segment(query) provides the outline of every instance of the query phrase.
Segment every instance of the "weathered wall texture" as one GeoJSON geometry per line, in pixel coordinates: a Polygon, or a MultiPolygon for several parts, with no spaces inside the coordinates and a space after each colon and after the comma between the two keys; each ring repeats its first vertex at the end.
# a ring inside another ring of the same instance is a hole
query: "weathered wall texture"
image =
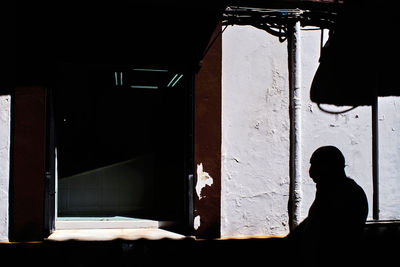
{"type": "Polygon", "coordinates": [[[381,97],[378,102],[379,137],[380,141],[379,148],[380,180],[380,187],[381,191],[380,198],[380,219],[384,219],[388,220],[395,219],[400,219],[400,97],[381,97]]]}
{"type": "Polygon", "coordinates": [[[0,240],[8,240],[8,224],[9,194],[8,196],[9,188],[9,180],[10,138],[10,112],[11,100],[10,96],[6,95],[7,96],[0,96],[0,240]]]}
{"type": "Polygon", "coordinates": [[[286,43],[280,43],[277,38],[270,35],[265,32],[249,26],[229,26],[223,34],[222,63],[222,179],[221,206],[221,236],[232,236],[281,235],[288,232],[288,218],[287,211],[289,171],[289,157],[288,80],[287,55],[286,43]]]}
{"type": "MultiPolygon", "coordinates": [[[[318,66],[318,61],[320,50],[320,31],[303,31],[302,36],[302,105],[302,139],[303,175],[304,179],[302,185],[303,190],[302,212],[302,218],[306,217],[309,207],[315,196],[315,185],[308,177],[309,159],[313,151],[320,146],[329,144],[334,145],[341,149],[346,159],[346,173],[364,188],[369,202],[369,219],[372,219],[372,139],[371,106],[358,107],[350,112],[338,115],[327,114],[319,110],[316,104],[309,101],[309,90],[315,71],[318,66]]],[[[400,219],[400,117],[400,97],[381,97],[379,101],[379,138],[380,212],[380,219],[400,219]]],[[[337,111],[347,109],[324,105],[327,110],[337,111]]],[[[323,36],[329,36],[326,32],[323,36]]]]}
{"type": "MultiPolygon", "coordinates": [[[[338,115],[334,115],[323,112],[318,108],[316,104],[310,101],[309,94],[309,90],[313,77],[318,66],[318,62],[320,53],[320,45],[321,31],[311,31],[301,30],[301,36],[302,48],[301,52],[302,56],[302,162],[302,190],[303,196],[301,208],[301,218],[307,217],[308,210],[315,196],[315,185],[308,176],[309,160],[312,154],[318,147],[326,145],[333,145],[338,147],[342,152],[346,159],[346,170],[347,174],[363,187],[368,197],[370,209],[369,215],[372,216],[372,166],[371,111],[371,107],[359,107],[349,112],[338,115]]],[[[338,111],[347,109],[333,106],[322,105],[328,110],[338,111]]],[[[325,32],[324,36],[329,35],[325,32]]]]}
{"type": "Polygon", "coordinates": [[[194,156],[196,193],[194,196],[194,227],[196,237],[203,238],[214,238],[220,236],[220,222],[221,215],[220,211],[221,205],[220,197],[221,187],[221,88],[221,74],[222,68],[221,63],[222,37],[218,34],[221,28],[220,24],[215,30],[210,40],[215,40],[203,59],[200,70],[195,76],[194,101],[194,156]]]}
{"type": "MultiPolygon", "coordinates": [[[[229,26],[223,35],[222,80],[223,91],[222,100],[222,157],[221,230],[222,236],[285,235],[288,230],[287,203],[288,199],[289,153],[288,81],[287,62],[287,44],[261,30],[248,26],[229,26]]],[[[368,197],[370,209],[369,218],[372,218],[372,166],[371,107],[359,107],[345,114],[334,115],[323,112],[309,99],[309,88],[318,65],[321,35],[319,30],[301,29],[301,71],[302,89],[301,109],[302,119],[301,148],[302,173],[301,189],[301,219],[306,217],[310,206],[315,196],[315,186],[308,174],[310,156],[319,146],[334,145],[341,149],[346,159],[346,173],[363,187],[368,197]]],[[[380,98],[379,104],[380,156],[380,201],[381,219],[400,219],[400,213],[400,111],[400,97],[380,98]]],[[[325,109],[337,111],[347,109],[324,105],[325,109]]],[[[340,216],[333,214],[333,218],[340,216]]]]}

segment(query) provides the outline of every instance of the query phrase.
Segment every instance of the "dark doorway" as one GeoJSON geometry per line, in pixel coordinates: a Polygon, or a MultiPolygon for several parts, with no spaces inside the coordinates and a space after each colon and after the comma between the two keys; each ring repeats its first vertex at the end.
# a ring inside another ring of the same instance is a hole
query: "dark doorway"
{"type": "Polygon", "coordinates": [[[165,68],[105,65],[75,64],[61,64],[59,68],[55,97],[55,114],[58,179],[58,187],[57,192],[59,217],[80,217],[119,216],[154,219],[164,221],[172,221],[182,224],[187,216],[186,204],[187,196],[187,178],[193,169],[192,158],[192,78],[188,74],[165,68]]]}

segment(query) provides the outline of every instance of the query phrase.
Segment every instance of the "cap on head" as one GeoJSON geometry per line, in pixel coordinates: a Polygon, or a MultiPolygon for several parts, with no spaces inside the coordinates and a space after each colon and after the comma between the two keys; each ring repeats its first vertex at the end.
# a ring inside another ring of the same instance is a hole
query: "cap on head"
{"type": "Polygon", "coordinates": [[[339,169],[343,170],[345,166],[345,159],[342,153],[337,147],[333,146],[325,146],[318,148],[312,155],[310,160],[311,164],[321,165],[324,166],[328,166],[332,169],[339,169]]]}

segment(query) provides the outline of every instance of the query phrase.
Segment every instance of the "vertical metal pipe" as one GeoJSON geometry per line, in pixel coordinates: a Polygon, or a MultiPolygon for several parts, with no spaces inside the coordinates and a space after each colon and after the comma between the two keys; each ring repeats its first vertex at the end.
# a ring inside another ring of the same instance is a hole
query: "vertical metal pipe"
{"type": "Polygon", "coordinates": [[[372,158],[373,180],[373,220],[379,220],[379,144],[378,125],[378,98],[377,89],[375,89],[373,98],[372,107],[372,158]]]}
{"type": "Polygon", "coordinates": [[[289,84],[289,98],[290,96],[289,105],[290,127],[290,156],[289,174],[290,178],[288,212],[289,210],[289,224],[291,231],[299,224],[300,218],[301,192],[301,148],[300,144],[301,132],[301,49],[300,22],[298,21],[289,26],[288,45],[289,84]]]}

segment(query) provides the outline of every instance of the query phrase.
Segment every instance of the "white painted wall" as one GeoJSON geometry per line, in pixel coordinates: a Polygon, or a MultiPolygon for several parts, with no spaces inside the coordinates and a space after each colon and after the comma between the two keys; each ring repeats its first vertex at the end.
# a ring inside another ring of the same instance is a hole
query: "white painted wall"
{"type": "Polygon", "coordinates": [[[400,219],[400,97],[380,97],[378,103],[379,138],[380,142],[379,146],[380,182],[380,219],[389,220],[400,219]]]}
{"type": "Polygon", "coordinates": [[[4,96],[0,96],[0,240],[8,240],[8,222],[9,218],[8,214],[9,206],[9,175],[10,153],[10,113],[11,99],[9,95],[4,96]]]}
{"type": "Polygon", "coordinates": [[[222,45],[222,177],[221,208],[221,235],[226,237],[235,236],[283,235],[288,232],[288,218],[287,211],[288,193],[289,143],[288,90],[287,45],[264,31],[248,26],[229,26],[223,34],[222,45]]]}
{"type": "MultiPolygon", "coordinates": [[[[221,236],[226,237],[268,235],[285,235],[288,231],[288,219],[287,212],[289,169],[289,140],[287,43],[279,43],[277,38],[251,26],[229,26],[223,34],[222,47],[222,182],[221,205],[221,236]]],[[[341,149],[346,159],[346,173],[363,187],[368,197],[370,209],[369,218],[372,218],[372,198],[371,107],[359,107],[347,113],[336,115],[324,113],[309,98],[309,89],[314,75],[319,63],[321,31],[301,30],[302,127],[301,140],[302,180],[301,219],[305,218],[315,195],[315,185],[308,176],[309,160],[312,154],[319,146],[334,145],[341,149]]],[[[380,133],[381,219],[400,219],[400,98],[381,98],[379,111],[380,133]]],[[[344,108],[325,106],[326,109],[343,110],[344,108]]]]}
{"type": "MultiPolygon", "coordinates": [[[[316,104],[309,101],[309,89],[318,64],[319,53],[320,31],[302,31],[302,63],[303,83],[302,87],[303,97],[302,117],[303,127],[302,137],[303,167],[303,185],[302,218],[307,216],[308,209],[314,199],[315,185],[308,177],[309,159],[313,151],[320,146],[328,144],[334,145],[341,149],[346,159],[346,173],[364,188],[369,202],[369,219],[372,219],[372,139],[371,106],[359,107],[349,112],[339,115],[330,115],[319,110],[316,104]]],[[[379,97],[379,171],[380,179],[379,188],[380,194],[380,219],[387,220],[400,219],[400,97],[379,97]]],[[[336,110],[342,110],[346,108],[324,105],[325,109],[336,110]]]]}
{"type": "MultiPolygon", "coordinates": [[[[323,112],[318,108],[316,104],[310,101],[309,92],[313,77],[318,66],[318,62],[320,54],[320,44],[321,32],[302,30],[301,34],[302,50],[302,131],[302,175],[303,179],[302,188],[303,197],[301,207],[301,218],[307,217],[308,210],[315,196],[315,185],[308,176],[309,160],[312,154],[318,147],[326,145],[333,145],[339,148],[345,156],[346,162],[346,173],[358,183],[362,186],[367,195],[370,205],[370,210],[369,215],[372,216],[372,153],[371,107],[359,107],[347,113],[339,115],[334,115],[323,112]]],[[[327,110],[344,110],[347,108],[324,105],[327,110]]]]}

